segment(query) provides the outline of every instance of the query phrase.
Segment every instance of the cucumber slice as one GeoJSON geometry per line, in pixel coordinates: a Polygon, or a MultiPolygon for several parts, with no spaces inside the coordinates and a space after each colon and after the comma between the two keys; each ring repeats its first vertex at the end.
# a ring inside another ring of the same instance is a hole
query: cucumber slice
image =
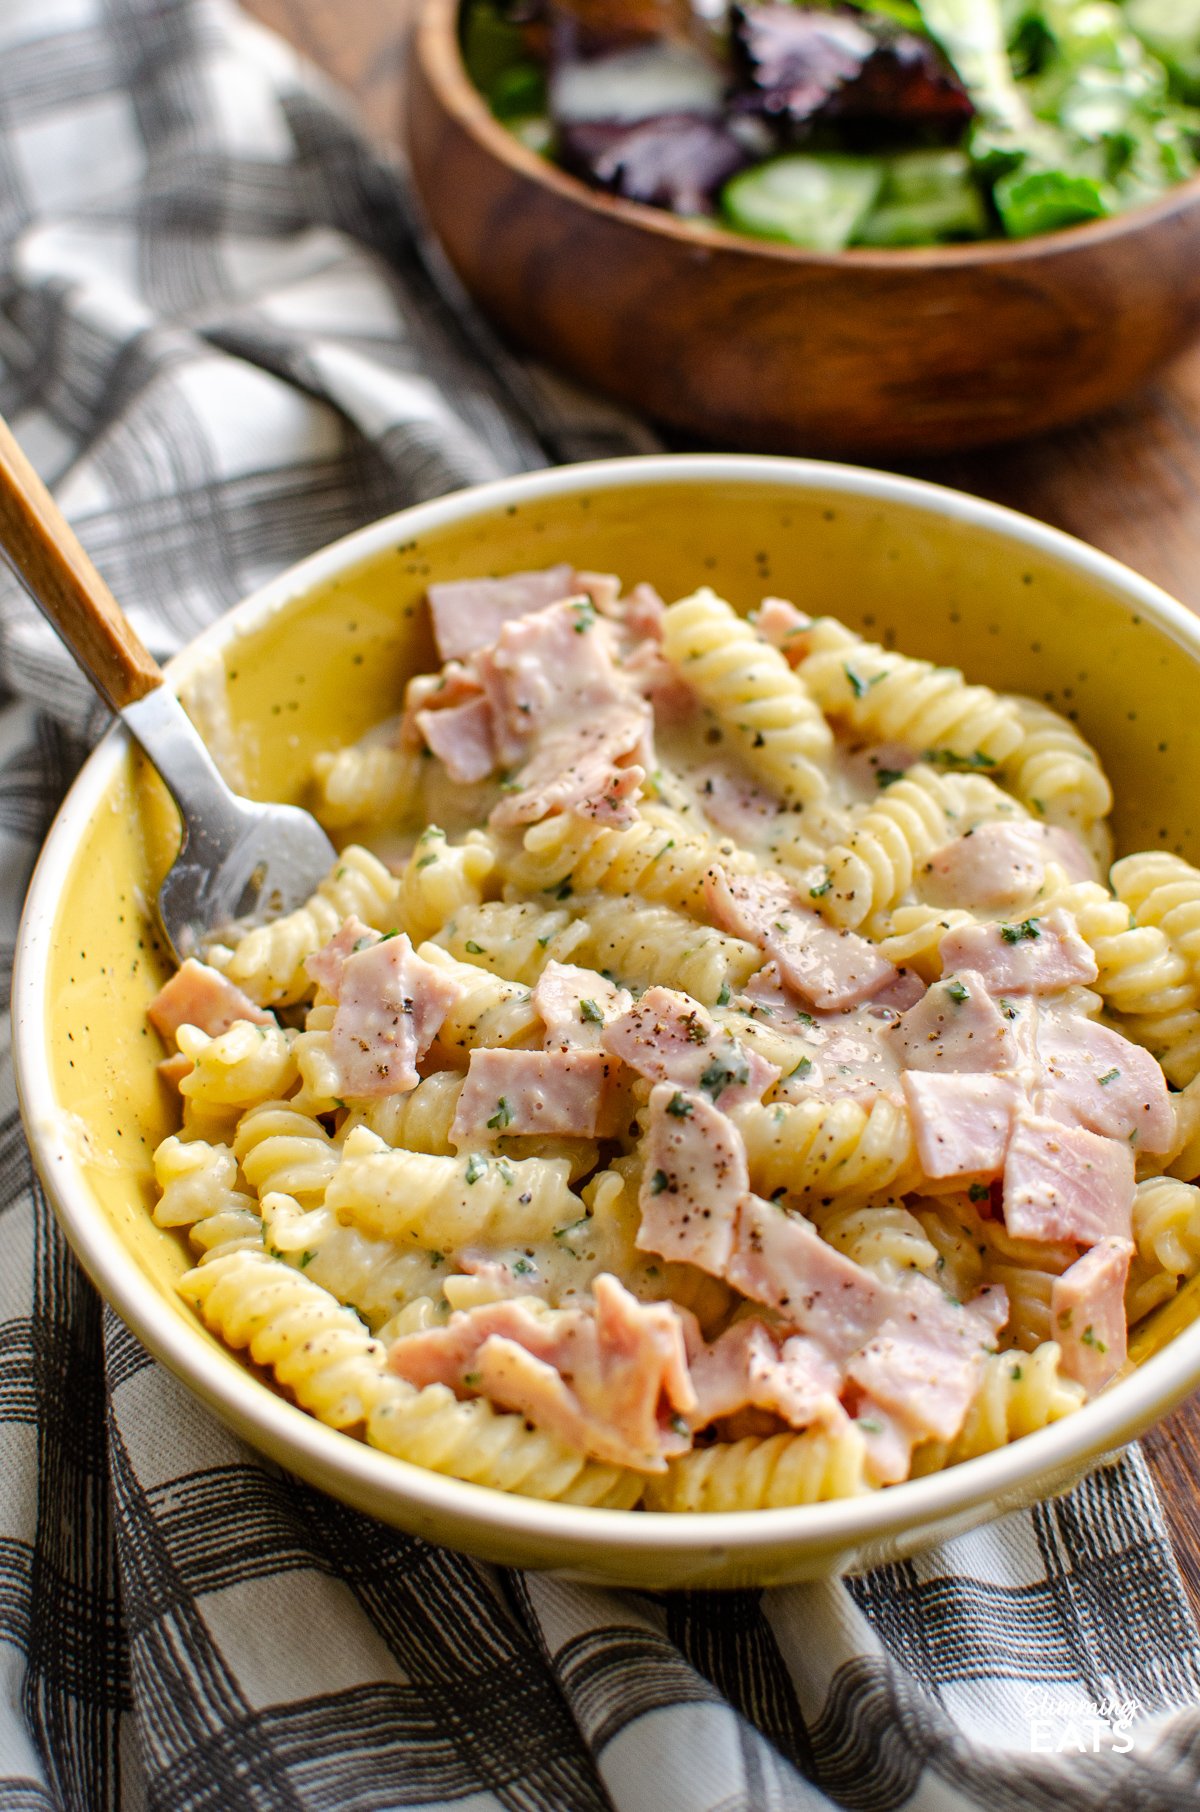
{"type": "Polygon", "coordinates": [[[818,250],[836,251],[844,248],[871,210],[883,184],[884,166],[880,160],[846,155],[796,153],[774,159],[733,177],[721,193],[721,205],[727,223],[744,233],[818,250]]]}
{"type": "Polygon", "coordinates": [[[992,227],[985,202],[966,155],[956,150],[922,150],[889,157],[879,202],[859,230],[854,243],[876,247],[926,245],[949,239],[975,239],[987,236],[992,227]]]}

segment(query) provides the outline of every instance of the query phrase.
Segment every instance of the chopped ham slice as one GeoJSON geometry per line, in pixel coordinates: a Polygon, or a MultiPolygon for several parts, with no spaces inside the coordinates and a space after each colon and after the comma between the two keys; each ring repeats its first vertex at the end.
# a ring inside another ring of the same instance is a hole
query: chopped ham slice
{"type": "Polygon", "coordinates": [[[1025,1111],[1017,1115],[1005,1162],[1003,1195],[1004,1217],[1008,1230],[1017,1237],[1050,1242],[1071,1242],[1092,1247],[1108,1236],[1129,1239],[1134,1192],[1134,1161],[1131,1146],[1025,1111]]]}
{"type": "Polygon", "coordinates": [[[494,643],[507,621],[541,610],[567,596],[573,588],[574,575],[572,566],[565,564],[546,569],[511,574],[501,578],[480,578],[431,584],[427,591],[436,643],[443,661],[462,659],[494,643]]]}
{"type": "Polygon", "coordinates": [[[718,829],[735,837],[742,837],[773,821],[784,808],[779,798],[754,782],[746,771],[732,760],[710,762],[690,773],[689,782],[696,789],[704,815],[718,829]]]}
{"type": "Polygon", "coordinates": [[[899,1419],[868,1395],[860,1395],[855,1410],[854,1424],[864,1438],[866,1471],[876,1484],[886,1485],[903,1481],[909,1477],[916,1436],[899,1419]]]}
{"type": "Polygon", "coordinates": [[[335,997],[337,1007],[329,1036],[330,1057],[336,1069],[339,1094],[357,1098],[376,1098],[412,1090],[419,1079],[416,1064],[428,1049],[461,989],[454,977],[417,956],[406,934],[381,937],[351,916],[323,949],[307,959],[308,972],[335,997]]]}
{"type": "Polygon", "coordinates": [[[1161,1153],[1170,1149],[1175,1137],[1175,1119],[1162,1070],[1150,1054],[1118,1033],[1079,1014],[1041,1010],[1036,1035],[1039,1068],[1039,1110],[1047,1117],[1134,1145],[1138,1152],[1161,1153]]]}
{"type": "Polygon", "coordinates": [[[760,1100],[767,1087],[779,1078],[779,1068],[717,1026],[705,1009],[684,992],[653,986],[619,1019],[603,1028],[602,1047],[652,1082],[669,1082],[682,1089],[698,1090],[726,1111],[741,1103],[760,1100]]]}
{"type": "Polygon", "coordinates": [[[870,998],[896,979],[896,969],[865,939],[851,931],[833,929],[800,903],[800,898],[781,876],[765,873],[737,877],[716,866],[706,876],[705,891],[709,912],[718,927],[755,943],[777,964],[784,984],[818,1009],[848,1007],[870,998]]]}
{"type": "Polygon", "coordinates": [[[219,971],[190,957],[163,986],[147,1009],[149,1020],[164,1038],[173,1038],[182,1024],[190,1024],[215,1038],[241,1019],[257,1024],[275,1024],[274,1015],[260,1007],[219,971]]]}
{"type": "Polygon", "coordinates": [[[1097,979],[1097,967],[1091,951],[1079,935],[1072,916],[1059,908],[1042,917],[1032,917],[1017,924],[971,924],[958,927],[943,936],[940,947],[944,972],[977,969],[992,993],[1054,993],[1076,984],[1089,984],[1097,979]]]}
{"type": "Polygon", "coordinates": [[[156,1067],[157,1074],[166,1087],[178,1092],[183,1079],[193,1070],[193,1061],[182,1052],[177,1051],[170,1056],[160,1061],[156,1067]]]}
{"type": "Polygon", "coordinates": [[[612,625],[597,615],[589,600],[574,598],[506,623],[494,645],[477,654],[473,665],[493,710],[493,730],[499,759],[507,765],[524,759],[534,741],[552,728],[586,726],[614,704],[630,704],[631,692],[614,661],[615,633],[612,625]]]}
{"type": "Polygon", "coordinates": [[[641,700],[610,703],[593,717],[557,727],[545,733],[531,759],[520,769],[508,793],[491,812],[490,823],[503,829],[538,821],[552,812],[572,811],[616,828],[635,821],[634,803],[645,779],[645,768],[628,760],[645,749],[651,721],[641,700]]]}
{"type": "Polygon", "coordinates": [[[1007,821],[983,824],[936,850],[921,870],[920,885],[922,896],[936,907],[971,907],[978,911],[1005,910],[1034,899],[1045,880],[1045,858],[1049,851],[1048,827],[1031,821],[1007,821]]]}
{"type": "Polygon", "coordinates": [[[452,1314],[448,1326],[401,1337],[388,1356],[392,1369],[417,1387],[441,1382],[462,1394],[478,1394],[519,1413],[595,1458],[651,1472],[665,1471],[667,1458],[689,1447],[691,1435],[677,1424],[696,1410],[696,1397],[688,1372],[682,1319],[670,1303],[640,1304],[614,1277],[603,1273],[593,1281],[594,1309],[541,1310],[539,1305],[511,1299],[452,1314]]]}
{"type": "Polygon", "coordinates": [[[732,1252],[736,1217],[750,1186],[744,1144],[732,1122],[703,1095],[662,1082],[651,1091],[649,1124],[645,1141],[645,1166],[639,1196],[641,1223],[636,1242],[640,1250],[655,1252],[667,1259],[687,1262],[721,1276],[732,1252]]]}
{"type": "Polygon", "coordinates": [[[793,666],[809,652],[806,633],[812,629],[812,619],[805,616],[791,603],[780,598],[768,597],[752,618],[753,625],[759,635],[782,652],[793,666]]]}
{"type": "Polygon", "coordinates": [[[1062,1373],[1083,1385],[1092,1397],[1125,1365],[1127,1330],[1124,1294],[1133,1247],[1128,1240],[1109,1237],[1102,1240],[1054,1280],[1051,1293],[1051,1317],[1053,1336],[1062,1349],[1062,1373]]]}
{"type": "Polygon", "coordinates": [[[451,1140],[459,1147],[516,1135],[541,1134],[590,1138],[612,1129],[606,1125],[606,1097],[615,1062],[600,1051],[549,1052],[478,1048],[471,1052],[469,1066],[450,1131],[451,1140]]]}
{"type": "Polygon", "coordinates": [[[416,713],[415,723],[431,752],[443,762],[451,779],[460,784],[471,784],[487,777],[496,765],[496,752],[492,734],[490,709],[484,695],[480,694],[467,702],[444,709],[423,709],[416,713]]]}
{"type": "Polygon", "coordinates": [[[400,746],[415,752],[425,743],[425,731],[420,720],[425,716],[449,711],[483,697],[482,689],[476,676],[459,662],[451,661],[438,673],[415,675],[406,686],[404,708],[396,738],[400,746]]]}
{"type": "Polygon", "coordinates": [[[803,1429],[819,1423],[829,1426],[844,1425],[845,1416],[839,1402],[840,1370],[816,1342],[798,1334],[782,1339],[758,1319],[746,1319],[731,1326],[711,1346],[699,1341],[689,1347],[689,1371],[698,1402],[692,1417],[693,1427],[699,1428],[750,1407],[776,1415],[793,1428],[803,1429]]]}
{"type": "Polygon", "coordinates": [[[533,990],[532,1005],[546,1026],[545,1049],[550,1050],[599,1050],[605,1027],[626,1013],[633,1003],[631,994],[591,969],[552,961],[546,965],[533,990]]]}
{"type": "Polygon", "coordinates": [[[830,1356],[843,1363],[871,1336],[889,1312],[892,1291],[887,1285],[822,1239],[810,1222],[750,1193],[743,1202],[736,1229],[734,1251],[723,1275],[745,1295],[775,1310],[788,1326],[815,1339],[830,1356]]]}
{"type": "Polygon", "coordinates": [[[982,976],[977,971],[964,970],[931,986],[918,1003],[905,1012],[888,1035],[907,1070],[992,1073],[1013,1067],[1018,1057],[1009,1021],[993,999],[982,976]]]}
{"type": "Polygon", "coordinates": [[[968,1305],[956,1304],[927,1279],[915,1275],[896,1291],[893,1310],[847,1368],[847,1377],[918,1439],[952,1440],[958,1432],[978,1388],[984,1356],[995,1349],[995,1336],[1009,1316],[1006,1291],[996,1286],[983,1289],[968,1305]]]}
{"type": "Polygon", "coordinates": [[[1023,1093],[1014,1079],[993,1075],[908,1071],[903,1078],[904,1095],[908,1105],[918,1157],[924,1175],[932,1181],[969,1177],[991,1178],[1003,1171],[1014,1118],[1023,1105],[1023,1093]]]}

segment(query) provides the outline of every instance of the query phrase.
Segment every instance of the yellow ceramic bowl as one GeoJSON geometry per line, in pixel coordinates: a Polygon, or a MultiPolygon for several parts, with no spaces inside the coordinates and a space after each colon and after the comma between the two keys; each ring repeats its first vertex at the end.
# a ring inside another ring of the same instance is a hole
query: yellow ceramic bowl
{"type": "MultiPolygon", "coordinates": [[[[841,616],[908,651],[958,665],[992,686],[1032,693],[1077,716],[1117,784],[1117,841],[1125,850],[1163,843],[1200,858],[1200,624],[1161,592],[1104,556],[1028,520],[952,492],[872,472],[783,460],[703,455],[614,462],[542,472],[458,494],[387,519],[314,556],[239,607],[171,664],[171,682],[187,695],[228,696],[224,737],[256,797],[300,800],[313,751],[348,742],[396,708],[406,676],[431,662],[421,600],[427,581],[569,561],[651,581],[670,597],[707,581],[745,610],[770,591],[841,616]]],[[[684,1518],[544,1504],[455,1481],[388,1457],[309,1418],[212,1337],[173,1289],[189,1258],[182,1239],[153,1225],[151,1152],[172,1125],[170,1104],[154,1073],[160,1048],[143,1012],[168,970],[149,907],[178,836],[171,809],[123,734],[111,734],[91,758],[63,807],[37,869],[22,929],[14,991],[17,1067],[23,1109],[38,1168],[73,1246],[99,1288],[147,1346],[250,1442],[308,1480],[399,1527],[498,1561],[559,1567],[602,1581],[657,1587],[787,1581],[893,1558],[1065,1486],[1144,1428],[1200,1381],[1200,1333],[1179,1301],[1141,1344],[1145,1363],[1080,1413],[988,1457],[860,1499],[792,1509],[684,1518]]]]}

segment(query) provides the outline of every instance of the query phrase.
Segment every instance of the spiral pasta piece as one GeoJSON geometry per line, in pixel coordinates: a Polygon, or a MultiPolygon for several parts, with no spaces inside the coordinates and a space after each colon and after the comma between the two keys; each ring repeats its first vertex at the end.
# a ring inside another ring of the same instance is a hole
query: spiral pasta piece
{"type": "Polygon", "coordinates": [[[412,1242],[433,1250],[452,1251],[479,1240],[504,1245],[550,1238],[556,1229],[579,1220],[583,1205],[568,1187],[568,1164],[563,1160],[513,1160],[476,1154],[452,1158],[391,1149],[363,1126],[347,1134],[339,1164],[325,1191],[325,1203],[338,1218],[373,1237],[412,1242]]]}
{"type": "Polygon", "coordinates": [[[540,1042],[545,1029],[532,1003],[529,987],[512,982],[470,962],[459,962],[437,944],[427,941],[418,948],[420,957],[451,974],[460,985],[460,994],[447,1011],[435,1043],[459,1062],[465,1054],[476,1048],[511,1047],[540,1042]]]}
{"type": "Polygon", "coordinates": [[[421,754],[398,747],[392,743],[373,740],[334,751],[322,751],[313,758],[312,771],[315,794],[314,809],[321,822],[332,830],[368,824],[400,822],[412,810],[420,794],[421,754]]]}
{"type": "Polygon", "coordinates": [[[416,946],[442,928],[461,909],[478,906],[496,865],[496,853],[489,837],[482,831],[470,831],[461,844],[451,844],[441,828],[432,824],[423,831],[399,878],[394,920],[416,946]]]}
{"type": "Polygon", "coordinates": [[[669,1463],[666,1475],[653,1475],[646,1484],[644,1501],[646,1509],[672,1512],[709,1513],[785,1507],[856,1496],[870,1489],[865,1468],[865,1447],[862,1435],[852,1423],[835,1430],[813,1428],[800,1433],[782,1433],[764,1438],[756,1437],[696,1449],[669,1463]]]}
{"type": "Polygon", "coordinates": [[[814,1099],[792,1104],[752,1104],[736,1109],[733,1117],[744,1139],[753,1187],[762,1194],[865,1196],[891,1189],[900,1194],[915,1184],[919,1174],[911,1127],[905,1108],[880,1095],[868,1110],[850,1098],[829,1102],[814,1099]]]}
{"type": "Polygon", "coordinates": [[[915,1269],[927,1272],[937,1271],[939,1254],[915,1215],[899,1202],[867,1203],[840,1200],[812,1205],[807,1212],[824,1239],[865,1268],[884,1273],[915,1269]]]}
{"type": "Polygon", "coordinates": [[[451,919],[437,930],[432,940],[461,961],[470,962],[508,980],[532,987],[550,960],[565,963],[584,960],[577,955],[588,935],[588,926],[564,908],[547,909],[530,902],[491,902],[457,910],[451,919]]]}
{"type": "Polygon", "coordinates": [[[1005,781],[1019,800],[1046,821],[1079,831],[1087,840],[1095,825],[1113,809],[1112,789],[1095,752],[1069,720],[1042,703],[1028,699],[1013,699],[1012,703],[1022,730],[1022,740],[1005,763],[1005,781]]]}
{"type": "Polygon", "coordinates": [[[956,908],[941,909],[918,903],[896,907],[892,911],[878,915],[862,929],[878,945],[881,953],[897,968],[910,968],[928,982],[939,980],[943,972],[940,943],[950,930],[974,922],[972,913],[956,908]]]}
{"type": "Polygon", "coordinates": [[[672,984],[708,1007],[738,991],[762,965],[763,957],[755,945],[699,923],[673,908],[590,894],[576,901],[584,916],[572,960],[597,969],[634,988],[648,987],[665,974],[672,976],[672,984]]]}
{"type": "Polygon", "coordinates": [[[233,1348],[248,1348],[255,1363],[268,1367],[302,1407],[333,1428],[347,1428],[365,1421],[372,1407],[396,1392],[399,1382],[387,1372],[385,1350],[355,1313],[302,1273],[263,1252],[245,1250],[224,1254],[185,1274],[179,1285],[182,1295],[199,1309],[207,1325],[233,1348]]]}
{"type": "Polygon", "coordinates": [[[268,1101],[248,1111],[240,1120],[232,1146],[243,1173],[260,1200],[269,1192],[283,1192],[309,1205],[320,1201],[338,1163],[338,1149],[319,1121],[286,1101],[268,1101]]]}
{"type": "Polygon", "coordinates": [[[984,686],[966,684],[961,673],[866,642],[833,618],[818,618],[805,638],[810,651],[796,669],[823,710],[879,741],[903,745],[918,754],[933,752],[973,767],[993,768],[1002,764],[1018,749],[1024,734],[1015,705],[984,686]]]}
{"type": "MultiPolygon", "coordinates": [[[[634,894],[702,915],[705,877],[715,864],[732,865],[723,848],[697,832],[685,830],[668,815],[648,806],[634,823],[620,828],[596,826],[567,813],[549,818],[527,831],[522,849],[508,865],[508,877],[523,893],[549,893],[561,898],[595,889],[625,897],[634,894]]],[[[746,860],[734,860],[732,866],[747,866],[746,860]]]]}
{"type": "Polygon", "coordinates": [[[280,1028],[241,1020],[214,1038],[195,1026],[181,1025],[177,1033],[178,1048],[192,1062],[190,1072],[180,1081],[180,1091],[187,1103],[210,1108],[243,1108],[261,1100],[286,1094],[298,1077],[291,1035],[280,1028]]]}
{"type": "Polygon", "coordinates": [[[153,1214],[158,1227],[187,1229],[192,1243],[209,1259],[223,1252],[262,1245],[262,1224],[253,1198],[237,1188],[237,1161],[228,1147],[199,1140],[184,1141],[172,1134],[158,1145],[154,1155],[154,1172],[160,1195],[153,1214]]]}
{"type": "Polygon", "coordinates": [[[875,802],[854,814],[849,838],[829,851],[824,866],[829,885],[816,899],[821,912],[837,924],[855,929],[890,908],[912,887],[920,865],[947,842],[984,822],[1019,814],[1021,809],[1000,789],[980,777],[944,774],[918,764],[888,788],[875,802]]]}
{"type": "Polygon", "coordinates": [[[214,950],[209,957],[260,1006],[288,1005],[311,995],[314,987],[304,968],[305,961],[333,937],[344,918],[352,914],[378,931],[391,928],[400,883],[374,855],[358,845],[349,845],[312,897],[296,910],[244,934],[231,951],[214,950]]]}
{"type": "MultiPolygon", "coordinates": [[[[389,1241],[370,1239],[353,1227],[343,1226],[326,1206],[306,1209],[293,1197],[277,1191],[262,1197],[263,1244],[269,1255],[293,1265],[359,1315],[376,1334],[414,1300],[428,1301],[435,1311],[431,1324],[437,1325],[437,1293],[445,1272],[444,1256],[421,1249],[399,1248],[389,1241]]],[[[441,1302],[441,1320],[445,1319],[446,1305],[441,1302]]]]}
{"type": "Polygon", "coordinates": [[[363,1124],[389,1145],[429,1155],[448,1156],[455,1150],[449,1135],[465,1079],[465,1072],[447,1070],[434,1072],[423,1079],[411,1091],[360,1103],[346,1130],[352,1130],[353,1124],[363,1124]]]}
{"type": "Polygon", "coordinates": [[[1097,882],[1080,882],[1069,885],[1047,902],[1046,910],[1062,908],[1073,914],[1080,935],[1091,949],[1100,975],[1096,985],[1108,1004],[1120,1013],[1153,1018],[1165,1017],[1195,1004],[1195,996],[1185,961],[1171,946],[1165,934],[1156,926],[1138,926],[1127,907],[1097,882]]]}
{"type": "Polygon", "coordinates": [[[1087,1399],[1083,1387],[1061,1374],[1061,1348],[1053,1341],[1045,1341],[1030,1353],[1008,1350],[985,1358],[980,1386],[958,1435],[952,1443],[929,1442],[914,1454],[913,1475],[921,1475],[993,1451],[1010,1442],[1045,1427],[1080,1408],[1087,1399]]]}
{"type": "Polygon", "coordinates": [[[827,766],[832,750],[832,734],[818,705],[779,651],[758,635],[753,626],[707,588],[667,607],[662,624],[663,650],[668,660],[736,738],[742,759],[784,799],[810,804],[823,798],[828,789],[827,766]]]}
{"type": "Polygon", "coordinates": [[[1193,983],[1200,986],[1200,870],[1176,856],[1162,850],[1136,853],[1113,864],[1110,879],[1119,899],[1129,908],[1139,926],[1157,926],[1186,964],[1193,983]]]}
{"type": "Polygon", "coordinates": [[[1200,1188],[1171,1177],[1154,1177],[1137,1184],[1133,1212],[1133,1233],[1136,1255],[1131,1268],[1126,1295],[1128,1317],[1131,1324],[1174,1295],[1180,1284],[1200,1272],[1200,1188]]]}

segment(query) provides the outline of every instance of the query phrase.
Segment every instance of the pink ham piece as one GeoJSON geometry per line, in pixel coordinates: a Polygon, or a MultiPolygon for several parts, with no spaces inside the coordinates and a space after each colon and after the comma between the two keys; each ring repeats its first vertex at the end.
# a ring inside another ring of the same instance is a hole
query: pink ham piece
{"type": "Polygon", "coordinates": [[[896,969],[865,939],[851,931],[833,929],[800,902],[800,898],[781,876],[770,874],[735,876],[716,866],[706,876],[705,890],[708,909],[717,927],[757,944],[778,966],[784,984],[820,1010],[848,1007],[870,998],[896,979],[896,969]]]}
{"type": "Polygon", "coordinates": [[[170,1056],[160,1061],[156,1067],[157,1075],[167,1088],[178,1092],[183,1080],[194,1068],[192,1060],[181,1052],[177,1051],[170,1056]]]}
{"type": "Polygon", "coordinates": [[[975,971],[964,970],[930,986],[919,1002],[907,1011],[886,1035],[907,1070],[990,1073],[1013,1067],[1018,1056],[1009,1021],[988,992],[984,978],[975,971]]]}
{"type": "Polygon", "coordinates": [[[257,1024],[275,1024],[274,1015],[258,1006],[240,989],[217,970],[190,957],[160,990],[146,1010],[150,1021],[164,1038],[173,1038],[181,1025],[190,1024],[215,1038],[240,1020],[257,1024]]]}
{"type": "Polygon", "coordinates": [[[1025,1111],[1017,1114],[1005,1161],[1003,1193],[1004,1220],[1009,1232],[1019,1238],[1093,1246],[1108,1236],[1129,1240],[1134,1196],[1134,1158],[1129,1145],[1025,1111]]]}
{"type": "Polygon", "coordinates": [[[1170,1149],[1175,1137],[1175,1119],[1162,1071],[1150,1053],[1110,1029],[1079,1014],[1042,1009],[1035,1037],[1040,1064],[1039,1112],[1053,1119],[1134,1145],[1138,1152],[1161,1153],[1170,1149]]]}
{"type": "Polygon", "coordinates": [[[475,655],[474,668],[491,706],[498,759],[507,764],[524,760],[532,743],[550,729],[587,728],[612,705],[637,703],[614,661],[615,630],[585,598],[574,598],[506,623],[494,644],[475,655]]]}
{"type": "Polygon", "coordinates": [[[483,698],[482,689],[475,675],[460,663],[453,661],[447,663],[440,672],[415,675],[406,686],[404,707],[396,738],[400,746],[415,752],[424,745],[425,735],[420,719],[447,711],[483,698]]]}
{"type": "Polygon", "coordinates": [[[967,1305],[956,1304],[926,1278],[915,1276],[896,1290],[893,1310],[847,1368],[846,1376],[916,1439],[952,1440],[957,1435],[979,1385],[984,1356],[995,1349],[996,1335],[1009,1316],[1006,1292],[995,1285],[984,1289],[967,1305]]]}
{"type": "Polygon", "coordinates": [[[513,788],[492,811],[489,822],[502,829],[536,822],[554,812],[570,811],[615,828],[633,823],[637,815],[634,806],[645,778],[645,767],[628,759],[646,748],[650,721],[642,702],[615,702],[601,710],[592,721],[580,720],[548,732],[512,784],[513,788]]]}
{"type": "Polygon", "coordinates": [[[330,1055],[337,1071],[339,1094],[356,1098],[375,1098],[410,1091],[420,1079],[416,1064],[428,1049],[461,988],[455,979],[418,956],[404,933],[382,937],[352,917],[344,922],[335,938],[306,962],[308,970],[338,1003],[330,1033],[330,1055]]]}
{"type": "Polygon", "coordinates": [[[940,949],[944,972],[977,969],[992,994],[1055,993],[1073,985],[1094,983],[1098,973],[1093,954],[1079,935],[1071,916],[1060,909],[1039,917],[1033,917],[1015,924],[971,924],[956,928],[942,938],[940,949]]]}
{"type": "Polygon", "coordinates": [[[436,643],[443,661],[462,659],[495,642],[506,622],[540,610],[567,596],[573,590],[574,574],[572,566],[565,564],[546,569],[516,573],[500,578],[480,578],[430,584],[427,592],[436,643]]]}
{"type": "Polygon", "coordinates": [[[865,1449],[865,1468],[870,1478],[879,1485],[898,1483],[908,1478],[911,1470],[913,1448],[916,1444],[916,1436],[899,1419],[869,1396],[860,1395],[855,1408],[854,1425],[863,1436],[865,1449]]]}
{"type": "Polygon", "coordinates": [[[732,761],[718,761],[709,763],[691,772],[688,779],[698,794],[700,804],[707,819],[721,831],[740,838],[759,830],[774,820],[784,808],[778,797],[757,785],[745,771],[732,761]]]}
{"type": "Polygon", "coordinates": [[[726,1112],[739,1103],[757,1101],[780,1074],[778,1067],[742,1045],[729,1033],[719,1028],[705,1009],[684,992],[653,986],[622,1017],[603,1029],[602,1047],[652,1082],[669,1082],[678,1088],[699,1091],[726,1112]]]}
{"type": "Polygon", "coordinates": [[[735,1233],[734,1250],[724,1272],[726,1280],[748,1297],[775,1310],[788,1326],[812,1338],[834,1359],[843,1363],[868,1340],[889,1312],[893,1290],[822,1239],[810,1222],[750,1193],[743,1200],[735,1233]]]}
{"type": "Polygon", "coordinates": [[[605,1109],[609,1080],[617,1065],[601,1051],[548,1052],[477,1048],[471,1052],[469,1066],[450,1131],[450,1138],[459,1148],[511,1136],[542,1134],[591,1138],[612,1129],[605,1109]]]}
{"type": "Polygon", "coordinates": [[[1058,861],[1071,880],[1092,879],[1093,871],[1085,850],[1071,831],[1028,820],[985,823],[934,852],[921,872],[920,890],[924,898],[937,907],[969,907],[979,911],[1006,911],[1034,898],[1044,883],[1046,861],[1058,861]]]}
{"type": "Polygon", "coordinates": [[[1023,1092],[1013,1079],[994,1075],[908,1071],[902,1079],[920,1165],[926,1178],[935,1182],[964,1177],[992,1178],[1002,1173],[1014,1120],[1024,1101],[1023,1092]]]}
{"type": "Polygon", "coordinates": [[[444,709],[424,709],[417,712],[415,722],[430,751],[443,762],[451,779],[460,784],[471,784],[486,778],[497,764],[491,725],[491,713],[486,699],[481,694],[463,703],[444,709]]]}
{"type": "Polygon", "coordinates": [[[1083,1386],[1092,1397],[1124,1366],[1127,1348],[1127,1329],[1124,1294],[1133,1247],[1127,1240],[1109,1237],[1102,1240],[1054,1280],[1051,1293],[1051,1333],[1062,1349],[1062,1372],[1083,1386]]]}
{"type": "Polygon", "coordinates": [[[753,625],[760,636],[783,653],[792,665],[797,664],[808,652],[807,633],[812,627],[812,619],[805,616],[791,603],[780,598],[771,597],[764,600],[759,610],[752,617],[753,625]]]}
{"type": "Polygon", "coordinates": [[[593,1282],[594,1307],[546,1312],[520,1300],[501,1301],[453,1314],[447,1326],[402,1337],[390,1348],[390,1368],[417,1387],[443,1383],[463,1395],[481,1395],[556,1434],[576,1450],[605,1461],[651,1472],[665,1471],[667,1459],[691,1446],[686,1422],[696,1408],[696,1395],[689,1378],[682,1319],[670,1303],[640,1304],[614,1277],[602,1273],[593,1282]]]}
{"type": "Polygon", "coordinates": [[[839,1369],[816,1343],[798,1334],[783,1339],[758,1319],[746,1319],[731,1326],[711,1346],[699,1341],[689,1344],[689,1371],[698,1402],[691,1419],[696,1429],[750,1407],[773,1414],[793,1428],[804,1429],[816,1424],[844,1426],[846,1419],[838,1399],[841,1382],[839,1369]]]}
{"type": "Polygon", "coordinates": [[[593,970],[552,961],[542,970],[532,994],[532,1004],[546,1026],[545,1048],[549,1051],[599,1050],[605,1027],[626,1013],[633,1004],[632,995],[593,970]]]}
{"type": "Polygon", "coordinates": [[[721,1275],[732,1254],[735,1223],[741,1201],[750,1190],[744,1142],[732,1122],[703,1095],[662,1082],[651,1091],[649,1123],[644,1146],[645,1165],[639,1195],[641,1223],[636,1242],[640,1250],[654,1252],[667,1259],[689,1262],[715,1275],[721,1275]]]}

